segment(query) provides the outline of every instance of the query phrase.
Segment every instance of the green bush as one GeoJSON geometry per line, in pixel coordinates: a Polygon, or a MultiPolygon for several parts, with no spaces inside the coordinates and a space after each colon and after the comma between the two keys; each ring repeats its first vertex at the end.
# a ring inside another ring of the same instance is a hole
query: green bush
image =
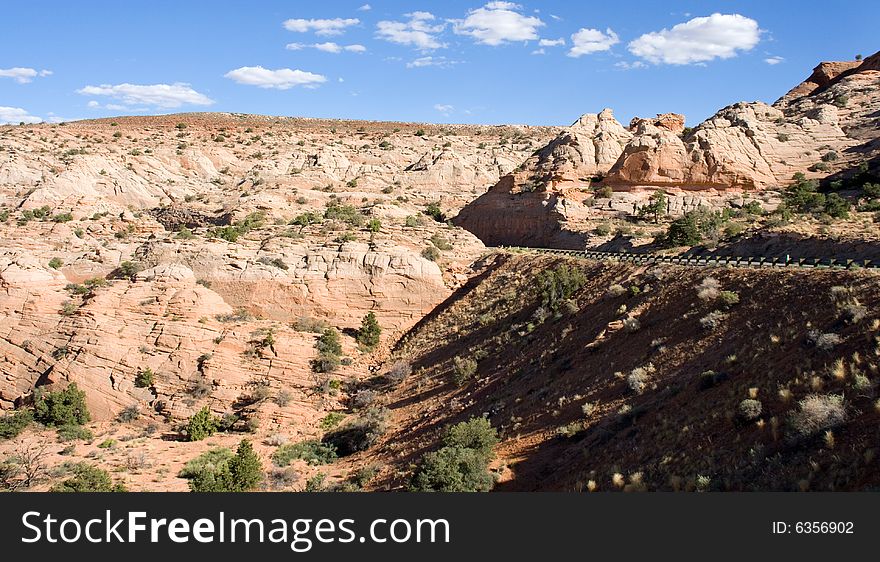
{"type": "Polygon", "coordinates": [[[31,411],[27,410],[17,410],[3,416],[0,420],[0,439],[10,439],[19,435],[33,420],[33,415],[31,411]]]}
{"type": "Polygon", "coordinates": [[[321,335],[317,340],[315,346],[318,352],[318,357],[314,359],[310,362],[313,371],[321,373],[332,372],[339,366],[342,352],[342,348],[340,338],[338,332],[334,329],[329,327],[324,329],[321,335]]]}
{"type": "Polygon", "coordinates": [[[335,202],[333,202],[325,209],[324,218],[330,220],[338,220],[355,227],[361,227],[364,221],[364,217],[356,207],[348,205],[341,205],[335,202]]]}
{"type": "Polygon", "coordinates": [[[558,310],[561,304],[569,298],[586,283],[586,278],[582,272],[562,264],[553,269],[543,271],[538,277],[538,286],[540,290],[542,306],[548,306],[554,311],[558,310]]]}
{"type": "Polygon", "coordinates": [[[85,392],[79,390],[77,384],[72,382],[63,390],[51,392],[46,392],[42,389],[37,389],[34,396],[34,419],[48,426],[79,425],[90,422],[90,416],[85,399],[85,392]]]}
{"type": "Polygon", "coordinates": [[[56,433],[60,441],[64,442],[76,440],[89,441],[94,439],[93,433],[87,428],[80,425],[69,424],[65,425],[62,425],[57,428],[56,433]]]}
{"type": "Polygon", "coordinates": [[[140,265],[130,261],[123,261],[113,273],[113,276],[122,279],[131,279],[143,269],[140,265]]]}
{"type": "Polygon", "coordinates": [[[280,467],[288,466],[292,460],[300,459],[306,461],[308,465],[312,466],[328,464],[332,463],[337,457],[335,448],[331,445],[325,444],[317,440],[309,440],[293,444],[286,444],[279,447],[272,455],[273,464],[280,467]]]}
{"type": "Polygon", "coordinates": [[[444,446],[438,451],[427,453],[423,458],[411,481],[411,489],[418,491],[457,492],[483,492],[491,490],[494,484],[494,478],[488,470],[488,465],[493,457],[493,448],[497,443],[497,434],[486,419],[474,418],[469,421],[457,424],[449,429],[444,437],[444,446]]]}
{"type": "Polygon", "coordinates": [[[753,399],[745,399],[740,402],[737,413],[740,418],[745,421],[752,421],[759,418],[762,412],[762,404],[760,401],[753,399]]]}
{"type": "Polygon", "coordinates": [[[375,233],[381,231],[381,221],[375,218],[368,221],[367,226],[368,230],[375,233]]]}
{"type": "Polygon", "coordinates": [[[64,263],[61,259],[57,257],[53,257],[48,263],[48,266],[53,269],[58,269],[64,265],[64,263]]]}
{"type": "Polygon", "coordinates": [[[188,441],[198,441],[206,438],[214,434],[217,430],[219,426],[219,421],[211,412],[208,406],[205,406],[190,418],[186,427],[186,437],[188,441]]]}
{"type": "Polygon", "coordinates": [[[445,222],[446,218],[440,207],[439,203],[429,203],[424,210],[424,214],[432,218],[438,222],[445,222]]]}
{"type": "Polygon", "coordinates": [[[428,246],[422,251],[421,256],[426,259],[435,262],[441,258],[441,251],[432,245],[428,246]]]}
{"type": "Polygon", "coordinates": [[[342,457],[366,450],[377,442],[387,430],[387,412],[383,409],[373,407],[367,410],[355,419],[350,421],[343,426],[325,435],[322,442],[332,447],[338,456],[342,457]]]}
{"type": "Polygon", "coordinates": [[[181,477],[188,478],[191,491],[196,492],[243,492],[255,489],[263,479],[263,470],[262,463],[248,440],[241,440],[235,456],[227,449],[214,449],[189,462],[180,473],[181,477]]]}
{"type": "Polygon", "coordinates": [[[321,217],[317,214],[313,212],[306,212],[297,216],[288,223],[291,225],[296,225],[304,227],[313,224],[321,222],[321,217]]]}
{"type": "Polygon", "coordinates": [[[374,349],[380,343],[381,328],[374,313],[371,311],[362,319],[362,324],[356,335],[356,341],[363,347],[368,350],[374,349]]]}
{"type": "Polygon", "coordinates": [[[125,492],[126,490],[123,484],[119,483],[114,484],[108,472],[97,467],[83,462],[77,464],[72,467],[73,477],[72,477],[54,485],[50,489],[51,492],[125,492]]]}
{"type": "Polygon", "coordinates": [[[135,380],[135,386],[139,388],[145,388],[153,386],[155,382],[155,378],[154,374],[151,369],[148,367],[138,371],[135,380]]]}
{"type": "Polygon", "coordinates": [[[444,251],[452,250],[453,246],[446,239],[436,234],[430,238],[430,242],[438,249],[444,251]]]}
{"type": "Polygon", "coordinates": [[[468,421],[459,423],[454,425],[447,430],[443,441],[445,446],[471,449],[479,452],[488,458],[491,457],[494,446],[498,443],[497,432],[486,418],[476,417],[468,421]]]}
{"type": "Polygon", "coordinates": [[[453,381],[459,386],[463,384],[473,377],[476,373],[478,368],[477,362],[471,358],[465,357],[464,358],[456,356],[453,360],[453,381]]]}

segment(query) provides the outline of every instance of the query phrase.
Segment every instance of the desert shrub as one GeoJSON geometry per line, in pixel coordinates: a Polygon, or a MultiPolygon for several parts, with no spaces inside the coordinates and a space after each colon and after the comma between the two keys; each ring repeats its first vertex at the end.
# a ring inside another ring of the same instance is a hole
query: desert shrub
{"type": "Polygon", "coordinates": [[[290,220],[288,224],[292,225],[296,225],[304,227],[313,224],[321,222],[321,217],[317,213],[311,212],[306,212],[301,214],[290,220]]]}
{"type": "Polygon", "coordinates": [[[483,492],[491,490],[494,484],[494,478],[488,470],[488,465],[493,456],[492,450],[497,441],[496,430],[484,419],[473,419],[456,425],[449,429],[444,437],[444,446],[438,450],[425,455],[413,476],[410,486],[415,491],[465,492],[483,492]]]}
{"type": "Polygon", "coordinates": [[[79,425],[90,422],[90,415],[85,400],[86,396],[84,392],[78,389],[77,383],[71,383],[63,390],[45,393],[43,389],[37,389],[34,398],[34,419],[48,426],[79,425]]]}
{"type": "Polygon", "coordinates": [[[381,328],[374,313],[371,311],[363,318],[361,326],[356,335],[356,341],[364,348],[368,350],[372,350],[379,344],[380,340],[381,328]]]}
{"type": "Polygon", "coordinates": [[[842,315],[847,322],[851,324],[856,324],[864,320],[867,315],[867,307],[864,306],[857,303],[848,303],[842,307],[842,315]]]}
{"type": "Polygon", "coordinates": [[[808,341],[814,345],[818,350],[827,352],[830,351],[835,347],[842,342],[842,338],[838,334],[832,333],[821,333],[815,330],[808,333],[808,341]]]}
{"type": "Polygon", "coordinates": [[[139,406],[135,405],[130,405],[124,409],[118,414],[117,419],[119,421],[125,423],[133,421],[139,418],[140,414],[139,406]]]}
{"type": "Polygon", "coordinates": [[[123,261],[112,274],[113,277],[123,279],[131,279],[142,270],[142,266],[132,261],[123,261]]]}
{"type": "Polygon", "coordinates": [[[382,226],[380,220],[375,218],[368,221],[367,225],[367,229],[371,232],[376,233],[380,231],[382,226]]]}
{"type": "Polygon", "coordinates": [[[432,261],[436,261],[440,259],[441,253],[439,249],[432,245],[428,246],[422,251],[421,256],[426,259],[432,261]]]}
{"type": "Polygon", "coordinates": [[[702,391],[713,387],[729,378],[729,376],[725,373],[720,373],[710,370],[701,373],[698,386],[702,391]]]}
{"type": "Polygon", "coordinates": [[[241,440],[235,456],[227,449],[216,449],[205,454],[187,464],[180,475],[190,480],[189,485],[192,492],[243,492],[255,489],[263,479],[263,470],[262,463],[254,451],[249,440],[241,440]]]}
{"type": "Polygon", "coordinates": [[[282,389],[275,395],[274,402],[280,407],[284,407],[288,405],[293,398],[293,394],[288,390],[282,389]]]}
{"type": "Polygon", "coordinates": [[[320,428],[325,431],[332,429],[336,427],[344,420],[346,416],[341,412],[329,412],[321,421],[319,425],[320,428]]]}
{"type": "Polygon", "coordinates": [[[328,328],[323,331],[321,336],[317,340],[315,346],[319,353],[337,355],[341,355],[342,349],[339,334],[334,328],[328,328]]]}
{"type": "MultiPolygon", "coordinates": [[[[609,186],[603,186],[596,189],[594,193],[597,198],[611,198],[613,195],[613,189],[609,186]]],[[[610,228],[609,231],[610,233],[610,228]]]]}
{"type": "Polygon", "coordinates": [[[404,381],[412,372],[412,366],[410,362],[402,360],[394,362],[386,375],[386,379],[393,384],[398,384],[404,381]]]}
{"type": "Polygon", "coordinates": [[[651,363],[643,367],[638,367],[632,370],[627,377],[627,385],[630,389],[637,394],[643,393],[647,388],[650,382],[651,376],[654,371],[654,367],[651,363]]]}
{"type": "Polygon", "coordinates": [[[624,329],[629,332],[634,332],[638,331],[641,327],[640,321],[635,316],[631,316],[626,318],[622,321],[624,329]]]}
{"type": "Polygon", "coordinates": [[[739,295],[733,291],[728,291],[726,290],[719,293],[719,299],[722,304],[726,307],[730,307],[735,305],[739,303],[740,299],[739,295]]]}
{"type": "Polygon", "coordinates": [[[72,424],[67,424],[57,427],[56,433],[60,441],[64,442],[76,440],[89,441],[94,439],[93,433],[87,428],[80,425],[72,424]]]}
{"type": "Polygon", "coordinates": [[[430,242],[438,249],[443,251],[447,251],[453,248],[452,244],[442,237],[436,234],[430,238],[430,242]]]}
{"type": "Polygon", "coordinates": [[[64,265],[63,261],[59,258],[57,257],[53,257],[48,263],[48,267],[52,268],[53,269],[58,269],[64,265]]]}
{"type": "Polygon", "coordinates": [[[716,279],[712,277],[708,277],[703,279],[701,283],[697,287],[697,295],[700,300],[707,301],[711,301],[717,299],[720,293],[720,282],[716,279]]]}
{"type": "Polygon", "coordinates": [[[405,222],[405,226],[409,228],[413,228],[421,226],[421,222],[418,216],[411,215],[406,217],[405,222]]]}
{"type": "Polygon", "coordinates": [[[143,388],[152,387],[155,382],[155,378],[154,374],[148,366],[147,368],[139,370],[135,378],[135,386],[139,388],[143,388]]]}
{"type": "Polygon", "coordinates": [[[449,428],[444,435],[443,442],[445,446],[471,449],[479,452],[483,455],[487,457],[491,456],[494,446],[498,443],[497,432],[486,418],[476,417],[467,421],[456,424],[449,428]]]}
{"type": "Polygon", "coordinates": [[[341,205],[332,201],[325,210],[324,218],[328,220],[337,220],[348,224],[355,227],[361,227],[364,221],[364,217],[356,207],[349,205],[341,205]]]}
{"type": "Polygon", "coordinates": [[[281,467],[288,466],[292,460],[300,459],[305,461],[308,465],[312,466],[328,464],[332,463],[337,457],[335,447],[323,443],[317,440],[308,440],[293,444],[286,444],[279,447],[272,455],[272,460],[275,465],[281,467]]]}
{"type": "Polygon", "coordinates": [[[611,226],[605,223],[601,223],[595,227],[593,231],[595,235],[601,236],[605,236],[609,235],[612,231],[611,226]]]}
{"type": "Polygon", "coordinates": [[[445,222],[446,218],[439,205],[439,203],[429,203],[426,207],[423,213],[438,222],[445,222]]]}
{"type": "Polygon", "coordinates": [[[375,391],[368,389],[360,389],[349,398],[349,405],[352,409],[357,410],[366,409],[373,405],[377,398],[377,394],[375,391]]]}
{"type": "Polygon", "coordinates": [[[739,404],[737,413],[740,419],[747,421],[752,421],[760,417],[762,412],[762,404],[760,401],[753,399],[744,399],[739,404]]]}
{"type": "Polygon", "coordinates": [[[476,361],[467,357],[460,357],[456,356],[453,360],[453,380],[458,385],[462,385],[476,374],[478,366],[476,361]]]}
{"type": "Polygon", "coordinates": [[[606,296],[613,298],[619,297],[623,295],[627,292],[626,288],[619,284],[612,284],[606,292],[606,296]]]}
{"type": "Polygon", "coordinates": [[[282,258],[271,258],[267,256],[263,256],[256,261],[261,264],[271,266],[280,269],[284,270],[288,270],[289,266],[284,262],[282,258]]]}
{"type": "Polygon", "coordinates": [[[366,450],[376,443],[387,429],[387,413],[384,409],[376,408],[370,408],[353,420],[325,435],[322,440],[323,443],[333,448],[338,456],[343,457],[366,450]]]}
{"type": "Polygon", "coordinates": [[[33,413],[28,410],[16,410],[3,416],[0,420],[0,439],[10,439],[19,435],[33,420],[33,413]]]}
{"type": "Polygon", "coordinates": [[[562,302],[568,299],[585,284],[586,278],[582,271],[570,268],[563,264],[549,270],[542,271],[537,280],[543,306],[548,306],[551,310],[556,311],[562,302]]]}
{"type": "Polygon", "coordinates": [[[226,463],[233,455],[232,451],[227,448],[212,448],[194,459],[188,461],[178,475],[180,478],[192,478],[197,474],[206,470],[214,470],[218,466],[226,463]]]}
{"type": "Polygon", "coordinates": [[[670,224],[665,235],[659,238],[658,242],[670,247],[681,246],[694,246],[701,243],[704,239],[717,240],[720,235],[720,229],[726,217],[719,212],[714,212],[703,209],[698,209],[687,213],[670,224]]]}
{"type": "Polygon", "coordinates": [[[67,479],[50,487],[50,492],[125,492],[126,490],[123,484],[119,483],[114,484],[108,472],[97,467],[83,462],[77,464],[72,467],[73,477],[67,479]]]}
{"type": "Polygon", "coordinates": [[[340,363],[342,350],[341,343],[338,332],[332,328],[326,328],[319,337],[316,342],[315,347],[318,351],[318,356],[310,362],[311,367],[313,371],[321,373],[331,372],[337,369],[340,363]]]}
{"type": "Polygon", "coordinates": [[[798,402],[799,410],[789,416],[789,425],[794,438],[806,438],[817,434],[822,431],[832,428],[846,421],[846,411],[843,395],[826,395],[812,394],[798,402]]]}
{"type": "Polygon", "coordinates": [[[726,319],[728,315],[720,311],[715,310],[702,317],[699,322],[701,327],[706,330],[712,331],[721,327],[726,319]]]}
{"type": "Polygon", "coordinates": [[[186,433],[186,437],[188,441],[198,441],[206,438],[214,434],[217,430],[219,425],[219,421],[211,412],[208,406],[205,406],[190,418],[185,429],[186,433]]]}
{"type": "Polygon", "coordinates": [[[293,327],[298,331],[303,332],[321,333],[328,328],[327,322],[321,319],[310,317],[299,317],[293,327]]]}

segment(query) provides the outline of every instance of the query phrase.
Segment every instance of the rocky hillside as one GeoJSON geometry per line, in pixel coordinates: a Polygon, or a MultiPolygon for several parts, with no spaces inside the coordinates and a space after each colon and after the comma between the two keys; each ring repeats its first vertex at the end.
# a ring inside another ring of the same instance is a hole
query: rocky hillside
{"type": "Polygon", "coordinates": [[[610,110],[583,117],[460,212],[455,221],[489,245],[517,245],[580,248],[596,241],[588,234],[599,222],[623,213],[634,213],[655,189],[663,189],[668,195],[667,213],[677,215],[699,207],[722,209],[739,200],[756,200],[773,209],[779,200],[774,192],[788,185],[795,173],[803,173],[806,179],[823,179],[876,159],[880,153],[880,117],[880,72],[880,52],[860,62],[821,63],[809,78],[773,104],[741,102],[725,108],[693,129],[686,129],[683,115],[665,114],[646,119],[635,118],[626,129],[613,118],[610,110]]]}
{"type": "Polygon", "coordinates": [[[414,375],[390,390],[381,400],[389,407],[393,428],[376,449],[360,461],[389,466],[375,485],[393,488],[409,486],[410,466],[438,447],[441,435],[449,425],[485,415],[501,437],[491,469],[498,480],[495,490],[634,490],[863,490],[880,485],[877,385],[880,380],[876,364],[880,321],[873,312],[880,296],[874,274],[843,272],[810,273],[716,268],[649,267],[511,254],[486,263],[483,271],[400,340],[393,360],[411,362],[414,375]]]}

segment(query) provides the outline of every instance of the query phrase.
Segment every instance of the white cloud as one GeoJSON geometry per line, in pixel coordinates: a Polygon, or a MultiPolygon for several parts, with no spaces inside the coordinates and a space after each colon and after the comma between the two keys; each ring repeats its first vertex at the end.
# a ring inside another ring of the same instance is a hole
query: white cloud
{"type": "Polygon", "coordinates": [[[21,108],[0,106],[0,124],[18,124],[22,122],[27,123],[39,123],[43,121],[41,118],[31,115],[25,110],[21,108]]]}
{"type": "Polygon", "coordinates": [[[605,32],[595,29],[581,28],[571,36],[573,47],[567,52],[567,56],[576,58],[585,55],[608,50],[614,45],[619,43],[619,37],[612,29],[608,28],[605,32]]]}
{"type": "Polygon", "coordinates": [[[446,114],[447,114],[454,110],[454,106],[449,104],[436,104],[432,107],[437,111],[446,114]]]}
{"type": "Polygon", "coordinates": [[[445,57],[440,57],[425,56],[416,59],[410,62],[406,63],[406,67],[409,68],[433,67],[448,68],[460,62],[458,61],[450,60],[445,57]]]}
{"type": "Polygon", "coordinates": [[[364,4],[358,8],[358,11],[370,11],[372,8],[370,4],[364,4]]]}
{"type": "Polygon", "coordinates": [[[772,56],[767,58],[766,59],[765,57],[764,62],[769,65],[776,65],[785,61],[786,60],[782,57],[778,56],[772,56]]]}
{"type": "Polygon", "coordinates": [[[546,54],[546,52],[544,48],[541,48],[534,50],[529,54],[536,55],[542,55],[546,54]]]}
{"type": "Polygon", "coordinates": [[[145,105],[165,109],[176,108],[182,105],[212,105],[214,101],[191,88],[189,84],[183,83],[143,85],[124,83],[115,85],[103,84],[99,86],[86,86],[76,92],[80,94],[92,96],[106,96],[130,105],[145,105]]]}
{"type": "Polygon", "coordinates": [[[100,107],[100,103],[95,100],[91,100],[87,103],[87,107],[92,108],[98,108],[100,107]]]}
{"type": "Polygon", "coordinates": [[[500,1],[493,1],[480,8],[469,11],[465,19],[453,21],[453,30],[456,34],[474,37],[477,43],[495,46],[512,41],[524,41],[538,39],[537,29],[545,25],[543,21],[536,17],[522,15],[516,10],[521,10],[521,6],[512,2],[500,1]]]}
{"type": "Polygon", "coordinates": [[[671,28],[645,34],[628,44],[628,48],[631,53],[655,64],[661,63],[679,65],[706,62],[717,58],[726,59],[736,56],[740,50],[748,51],[760,42],[760,30],[757,21],[738,14],[725,14],[715,13],[707,17],[698,17],[677,25],[671,28]]]}
{"type": "Polygon", "coordinates": [[[321,75],[296,69],[296,70],[285,68],[274,70],[267,69],[261,66],[243,67],[227,72],[224,77],[231,79],[240,84],[252,85],[264,88],[271,88],[285,90],[296,86],[311,87],[316,87],[320,84],[326,82],[326,77],[321,75]]]}
{"type": "Polygon", "coordinates": [[[619,68],[623,70],[631,70],[645,68],[649,65],[641,61],[628,62],[626,61],[621,61],[616,63],[615,62],[615,67],[619,68]]]}
{"type": "Polygon", "coordinates": [[[0,77],[4,77],[11,78],[20,84],[25,84],[31,82],[36,77],[44,77],[52,75],[52,71],[48,70],[37,70],[32,68],[20,67],[15,67],[7,69],[0,69],[0,77]]]}
{"type": "Polygon", "coordinates": [[[332,19],[289,19],[282,23],[286,30],[294,32],[306,32],[313,31],[318,35],[337,35],[343,33],[347,27],[353,26],[359,24],[361,20],[354,18],[336,18],[332,19]]]}
{"type": "Polygon", "coordinates": [[[443,48],[447,45],[442,43],[436,35],[445,29],[445,23],[434,24],[435,16],[428,12],[418,11],[404,15],[409,18],[406,22],[392,21],[378,21],[376,37],[387,41],[399,44],[412,46],[420,50],[427,50],[443,48]]]}
{"type": "Polygon", "coordinates": [[[363,45],[355,44],[342,46],[334,42],[326,42],[324,43],[307,44],[297,43],[291,43],[286,45],[286,50],[301,50],[307,48],[313,48],[321,51],[338,54],[344,51],[351,52],[361,53],[367,50],[363,45]]]}
{"type": "Polygon", "coordinates": [[[566,43],[565,38],[560,38],[555,40],[547,39],[541,39],[539,42],[539,46],[544,47],[551,47],[565,45],[566,43]]]}

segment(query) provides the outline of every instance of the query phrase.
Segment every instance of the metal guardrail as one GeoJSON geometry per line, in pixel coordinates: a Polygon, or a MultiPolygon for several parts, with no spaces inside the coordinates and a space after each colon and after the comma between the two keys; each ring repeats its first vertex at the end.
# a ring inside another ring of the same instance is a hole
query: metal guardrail
{"type": "Polygon", "coordinates": [[[668,264],[703,267],[710,266],[727,266],[749,268],[784,268],[788,267],[814,269],[880,269],[880,264],[866,259],[862,260],[829,258],[802,258],[751,256],[704,256],[670,255],[646,253],[613,252],[590,250],[577,250],[508,246],[500,246],[496,249],[559,255],[565,255],[595,260],[614,260],[639,264],[668,264]]]}

